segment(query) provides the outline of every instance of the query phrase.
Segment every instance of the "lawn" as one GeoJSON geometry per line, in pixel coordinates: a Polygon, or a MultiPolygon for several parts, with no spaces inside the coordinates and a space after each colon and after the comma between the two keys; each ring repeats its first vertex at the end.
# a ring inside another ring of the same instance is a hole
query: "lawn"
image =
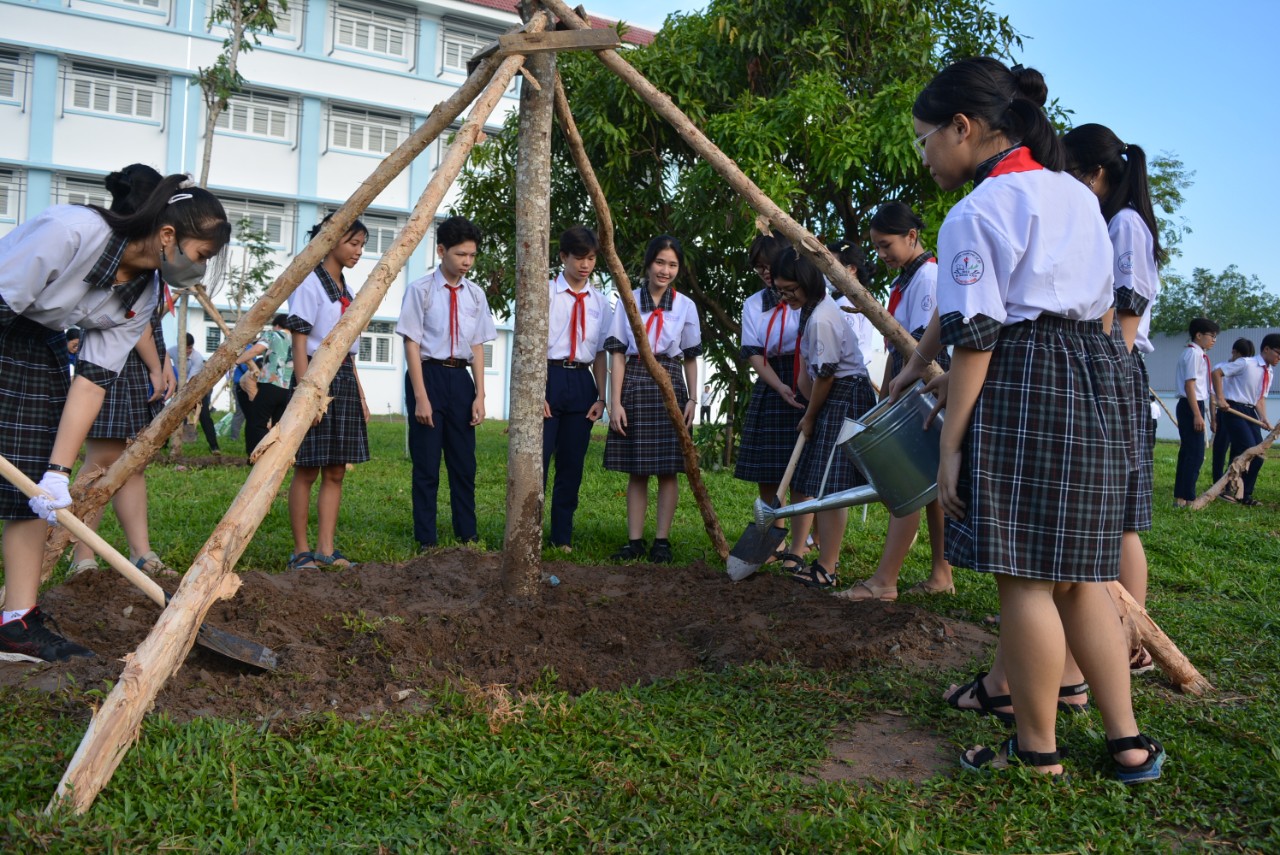
{"type": "MultiPolygon", "coordinates": [[[[1004,732],[995,721],[949,710],[938,698],[943,687],[974,670],[924,673],[887,667],[853,673],[774,665],[685,674],[649,685],[570,698],[553,685],[517,700],[517,714],[502,722],[458,687],[440,688],[429,713],[350,721],[322,715],[300,721],[199,719],[182,725],[153,715],[106,790],[84,817],[40,815],[81,736],[103,687],[74,686],[52,694],[0,689],[0,737],[6,746],[0,786],[0,851],[55,852],[690,851],[1061,852],[1280,851],[1280,714],[1280,619],[1280,461],[1275,455],[1259,481],[1257,509],[1217,503],[1197,514],[1171,508],[1174,444],[1157,446],[1156,527],[1145,539],[1152,570],[1151,613],[1218,690],[1205,698],[1182,697],[1154,674],[1134,679],[1135,704],[1144,730],[1162,739],[1171,756],[1161,781],[1129,790],[1108,777],[1098,713],[1059,721],[1071,779],[1051,782],[1020,772],[978,775],[949,771],[925,781],[823,782],[811,774],[828,758],[831,740],[857,722],[885,712],[961,747],[997,739],[1004,732]]],[[[348,477],[337,541],[344,552],[363,561],[400,562],[414,555],[403,422],[371,425],[372,460],[348,477]]],[[[163,463],[149,469],[153,544],[175,565],[190,561],[244,480],[244,467],[183,468],[163,463]]],[[[600,470],[603,442],[592,445],[572,559],[583,564],[601,564],[625,539],[624,476],[600,470]]],[[[480,429],[480,532],[486,548],[499,549],[503,532],[506,442],[499,422],[480,429]]],[[[884,535],[887,514],[878,506],[852,515],[840,572],[849,582],[870,573],[884,535]]],[[[921,603],[949,619],[973,621],[998,609],[991,579],[957,570],[958,596],[921,603]]],[[[282,497],[242,558],[241,568],[281,570],[292,545],[282,497]]],[[[723,471],[704,476],[731,543],[747,521],[754,490],[723,471]]],[[[685,491],[672,535],[678,563],[712,555],[698,513],[685,491]]],[[[927,544],[917,544],[903,573],[902,589],[927,575],[927,544]]],[[[112,517],[102,531],[112,542],[124,542],[112,517]]],[[[442,494],[442,540],[448,542],[447,501],[442,494]]],[[[189,454],[207,453],[202,440],[186,448],[189,454]]]]}

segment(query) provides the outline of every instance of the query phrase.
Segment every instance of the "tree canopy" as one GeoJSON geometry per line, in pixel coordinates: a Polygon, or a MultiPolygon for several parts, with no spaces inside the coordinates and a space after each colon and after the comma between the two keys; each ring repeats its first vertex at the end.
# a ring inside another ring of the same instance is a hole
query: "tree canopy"
{"type": "Polygon", "coordinates": [[[1171,273],[1164,274],[1161,292],[1152,311],[1152,331],[1171,333],[1186,333],[1188,321],[1196,317],[1206,317],[1218,323],[1223,329],[1280,326],[1280,298],[1268,291],[1256,275],[1247,277],[1231,264],[1219,275],[1205,268],[1195,268],[1190,279],[1171,273]]]}

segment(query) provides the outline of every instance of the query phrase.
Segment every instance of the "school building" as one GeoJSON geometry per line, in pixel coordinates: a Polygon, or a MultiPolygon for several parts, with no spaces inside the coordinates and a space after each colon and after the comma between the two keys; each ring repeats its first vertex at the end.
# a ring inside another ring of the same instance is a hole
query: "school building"
{"type": "MultiPolygon", "coordinates": [[[[219,55],[226,30],[207,25],[213,0],[0,0],[0,206],[0,235],[53,204],[110,202],[102,178],[130,163],[145,162],[164,174],[185,172],[198,177],[207,132],[215,134],[208,187],[222,200],[233,223],[246,218],[269,237],[278,271],[306,244],[308,229],[343,202],[363,179],[466,79],[466,63],[479,49],[519,22],[515,0],[295,0],[284,7],[272,0],[278,27],[239,62],[248,86],[210,130],[196,72],[219,55]]],[[[428,235],[391,288],[361,340],[357,364],[372,411],[400,413],[403,399],[403,347],[394,332],[406,283],[429,272],[437,258],[433,233],[428,235]]],[[[353,290],[358,289],[400,229],[440,162],[444,142],[436,141],[381,193],[362,219],[371,230],[364,258],[347,276],[353,290]]],[[[507,418],[512,323],[501,320],[498,340],[485,347],[487,410],[493,418],[507,418]]],[[[211,354],[223,338],[216,324],[192,299],[187,322],[200,350],[211,354]]],[[[518,105],[518,82],[488,121],[494,131],[518,105]]],[[[213,298],[230,324],[238,317],[223,287],[213,298]]],[[[625,37],[631,44],[652,41],[651,32],[632,28],[625,37]]],[[[174,344],[177,323],[166,318],[166,341],[174,344]]],[[[236,269],[244,254],[233,245],[228,262],[236,269]]]]}

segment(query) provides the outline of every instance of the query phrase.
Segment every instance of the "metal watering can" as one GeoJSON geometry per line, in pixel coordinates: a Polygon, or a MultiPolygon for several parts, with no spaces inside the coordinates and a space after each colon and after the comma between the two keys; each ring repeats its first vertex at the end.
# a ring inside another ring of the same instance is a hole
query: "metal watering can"
{"type": "Polygon", "coordinates": [[[940,440],[944,416],[940,413],[926,431],[922,425],[937,402],[933,395],[922,393],[923,383],[918,383],[896,401],[883,400],[859,418],[846,418],[835,443],[862,472],[870,484],[777,508],[757,499],[754,505],[755,523],[769,526],[776,518],[796,516],[823,510],[883,502],[894,516],[900,517],[918,510],[936,498],[940,440]]]}

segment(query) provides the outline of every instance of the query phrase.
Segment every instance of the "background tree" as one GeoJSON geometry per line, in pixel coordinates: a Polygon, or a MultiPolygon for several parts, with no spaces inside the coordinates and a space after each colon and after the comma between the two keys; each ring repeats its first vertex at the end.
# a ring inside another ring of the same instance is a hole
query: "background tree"
{"type": "Polygon", "coordinates": [[[252,304],[274,280],[274,271],[277,265],[274,260],[274,251],[265,232],[255,228],[250,218],[244,217],[236,225],[236,241],[240,246],[241,255],[239,267],[231,267],[227,275],[227,301],[235,306],[237,324],[242,317],[244,304],[252,304]]]}
{"type": "Polygon", "coordinates": [[[1232,264],[1220,274],[1214,274],[1206,268],[1195,268],[1190,280],[1171,272],[1163,275],[1163,286],[1152,312],[1152,331],[1185,334],[1189,320],[1195,317],[1208,317],[1224,328],[1238,328],[1280,326],[1280,298],[1268,291],[1256,275],[1246,277],[1232,264]]]}

